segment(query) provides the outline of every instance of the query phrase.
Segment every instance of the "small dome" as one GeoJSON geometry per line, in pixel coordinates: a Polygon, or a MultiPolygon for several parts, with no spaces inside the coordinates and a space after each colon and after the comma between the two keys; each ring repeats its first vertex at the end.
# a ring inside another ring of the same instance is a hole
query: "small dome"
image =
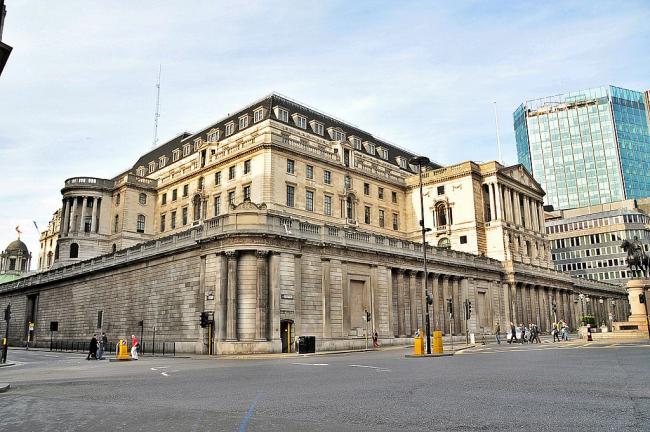
{"type": "Polygon", "coordinates": [[[27,247],[25,243],[20,240],[16,240],[12,242],[5,248],[6,253],[15,252],[23,252],[24,254],[28,254],[29,252],[27,247]]]}

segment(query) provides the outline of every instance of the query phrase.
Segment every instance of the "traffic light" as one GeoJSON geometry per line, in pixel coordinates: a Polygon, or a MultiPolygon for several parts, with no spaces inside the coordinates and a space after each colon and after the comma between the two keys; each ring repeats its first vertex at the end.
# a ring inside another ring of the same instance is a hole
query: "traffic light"
{"type": "Polygon", "coordinates": [[[557,306],[555,302],[553,302],[552,305],[552,312],[555,313],[557,312],[557,306]]]}
{"type": "Polygon", "coordinates": [[[426,300],[428,305],[434,304],[433,303],[433,297],[431,293],[427,293],[426,296],[426,300]]]}
{"type": "Polygon", "coordinates": [[[365,313],[366,311],[366,321],[369,322],[371,321],[371,314],[370,312],[366,310],[365,313]]]}
{"type": "Polygon", "coordinates": [[[208,312],[202,312],[200,316],[200,324],[203,329],[209,325],[209,316],[208,312]]]}
{"type": "Polygon", "coordinates": [[[643,302],[644,304],[646,299],[645,294],[641,293],[640,295],[639,293],[639,303],[643,304],[643,302]]]}
{"type": "Polygon", "coordinates": [[[11,317],[11,306],[10,304],[5,308],[4,315],[4,319],[5,321],[9,321],[11,317]]]}
{"type": "Polygon", "coordinates": [[[451,317],[452,315],[453,317],[453,304],[452,299],[447,299],[447,311],[451,317]]]}
{"type": "Polygon", "coordinates": [[[471,318],[472,308],[471,301],[469,300],[467,300],[467,319],[469,320],[471,318]]]}

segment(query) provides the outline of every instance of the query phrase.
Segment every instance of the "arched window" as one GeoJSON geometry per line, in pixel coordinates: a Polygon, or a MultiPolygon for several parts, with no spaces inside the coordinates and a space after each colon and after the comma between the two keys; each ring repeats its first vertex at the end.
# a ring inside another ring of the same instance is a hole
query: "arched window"
{"type": "Polygon", "coordinates": [[[140,213],[137,217],[137,232],[140,233],[144,233],[145,231],[145,216],[141,214],[140,213]]]}
{"type": "Polygon", "coordinates": [[[78,258],[79,254],[79,245],[76,243],[72,243],[70,246],[70,252],[69,257],[72,258],[78,258]]]}
{"type": "Polygon", "coordinates": [[[145,205],[147,202],[147,195],[144,193],[140,193],[139,196],[139,203],[143,205],[145,205]]]}
{"type": "Polygon", "coordinates": [[[437,219],[436,222],[436,226],[441,227],[446,226],[447,224],[447,212],[446,205],[442,202],[437,204],[435,208],[436,210],[437,219]]]}
{"type": "Polygon", "coordinates": [[[438,243],[438,247],[443,248],[447,248],[447,249],[451,247],[449,238],[444,237],[440,239],[438,243]]]}

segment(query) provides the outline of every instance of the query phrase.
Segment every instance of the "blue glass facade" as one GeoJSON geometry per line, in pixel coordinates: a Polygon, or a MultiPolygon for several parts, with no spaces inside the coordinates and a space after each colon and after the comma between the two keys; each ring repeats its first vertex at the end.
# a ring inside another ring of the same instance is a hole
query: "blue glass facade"
{"type": "Polygon", "coordinates": [[[547,192],[546,203],[552,205],[557,209],[566,209],[650,196],[650,137],[647,112],[643,94],[615,87],[602,87],[530,101],[517,108],[513,115],[519,162],[528,169],[547,192]]]}

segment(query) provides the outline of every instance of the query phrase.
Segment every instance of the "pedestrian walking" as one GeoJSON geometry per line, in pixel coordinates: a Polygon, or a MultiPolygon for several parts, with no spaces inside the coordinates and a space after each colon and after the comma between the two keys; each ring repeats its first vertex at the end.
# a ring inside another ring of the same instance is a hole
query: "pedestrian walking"
{"type": "Polygon", "coordinates": [[[380,346],[378,342],[378,333],[375,331],[373,334],[372,341],[373,339],[373,346],[374,348],[378,348],[380,346]]]}
{"type": "Polygon", "coordinates": [[[569,328],[567,324],[565,323],[563,323],[562,330],[562,340],[567,341],[569,340],[569,328]]]}
{"type": "Polygon", "coordinates": [[[103,331],[101,337],[99,341],[99,346],[98,350],[97,357],[98,360],[102,360],[103,358],[104,351],[108,348],[108,341],[106,336],[104,332],[103,331]]]}
{"type": "Polygon", "coordinates": [[[98,335],[94,334],[90,342],[89,347],[89,352],[87,357],[87,361],[91,359],[91,357],[96,360],[97,360],[97,355],[98,343],[97,336],[98,335]]]}
{"type": "Polygon", "coordinates": [[[552,325],[552,328],[553,342],[560,342],[559,332],[558,331],[557,327],[557,323],[554,322],[552,325]]]}
{"type": "Polygon", "coordinates": [[[139,342],[135,335],[131,335],[131,356],[134,360],[138,360],[138,356],[139,342]]]}
{"type": "Polygon", "coordinates": [[[501,324],[497,323],[495,331],[495,337],[497,344],[500,344],[500,325],[501,324]]]}
{"type": "Polygon", "coordinates": [[[535,329],[535,339],[538,344],[541,344],[541,341],[539,336],[540,332],[540,330],[536,323],[535,325],[534,323],[535,329]]]}
{"type": "Polygon", "coordinates": [[[516,328],[513,322],[511,320],[510,324],[510,328],[511,334],[509,341],[508,339],[508,342],[510,345],[514,339],[515,344],[517,342],[516,333],[516,328]]]}
{"type": "Polygon", "coordinates": [[[526,333],[526,329],[523,323],[520,323],[521,339],[521,344],[524,344],[522,343],[527,342],[526,333]]]}

